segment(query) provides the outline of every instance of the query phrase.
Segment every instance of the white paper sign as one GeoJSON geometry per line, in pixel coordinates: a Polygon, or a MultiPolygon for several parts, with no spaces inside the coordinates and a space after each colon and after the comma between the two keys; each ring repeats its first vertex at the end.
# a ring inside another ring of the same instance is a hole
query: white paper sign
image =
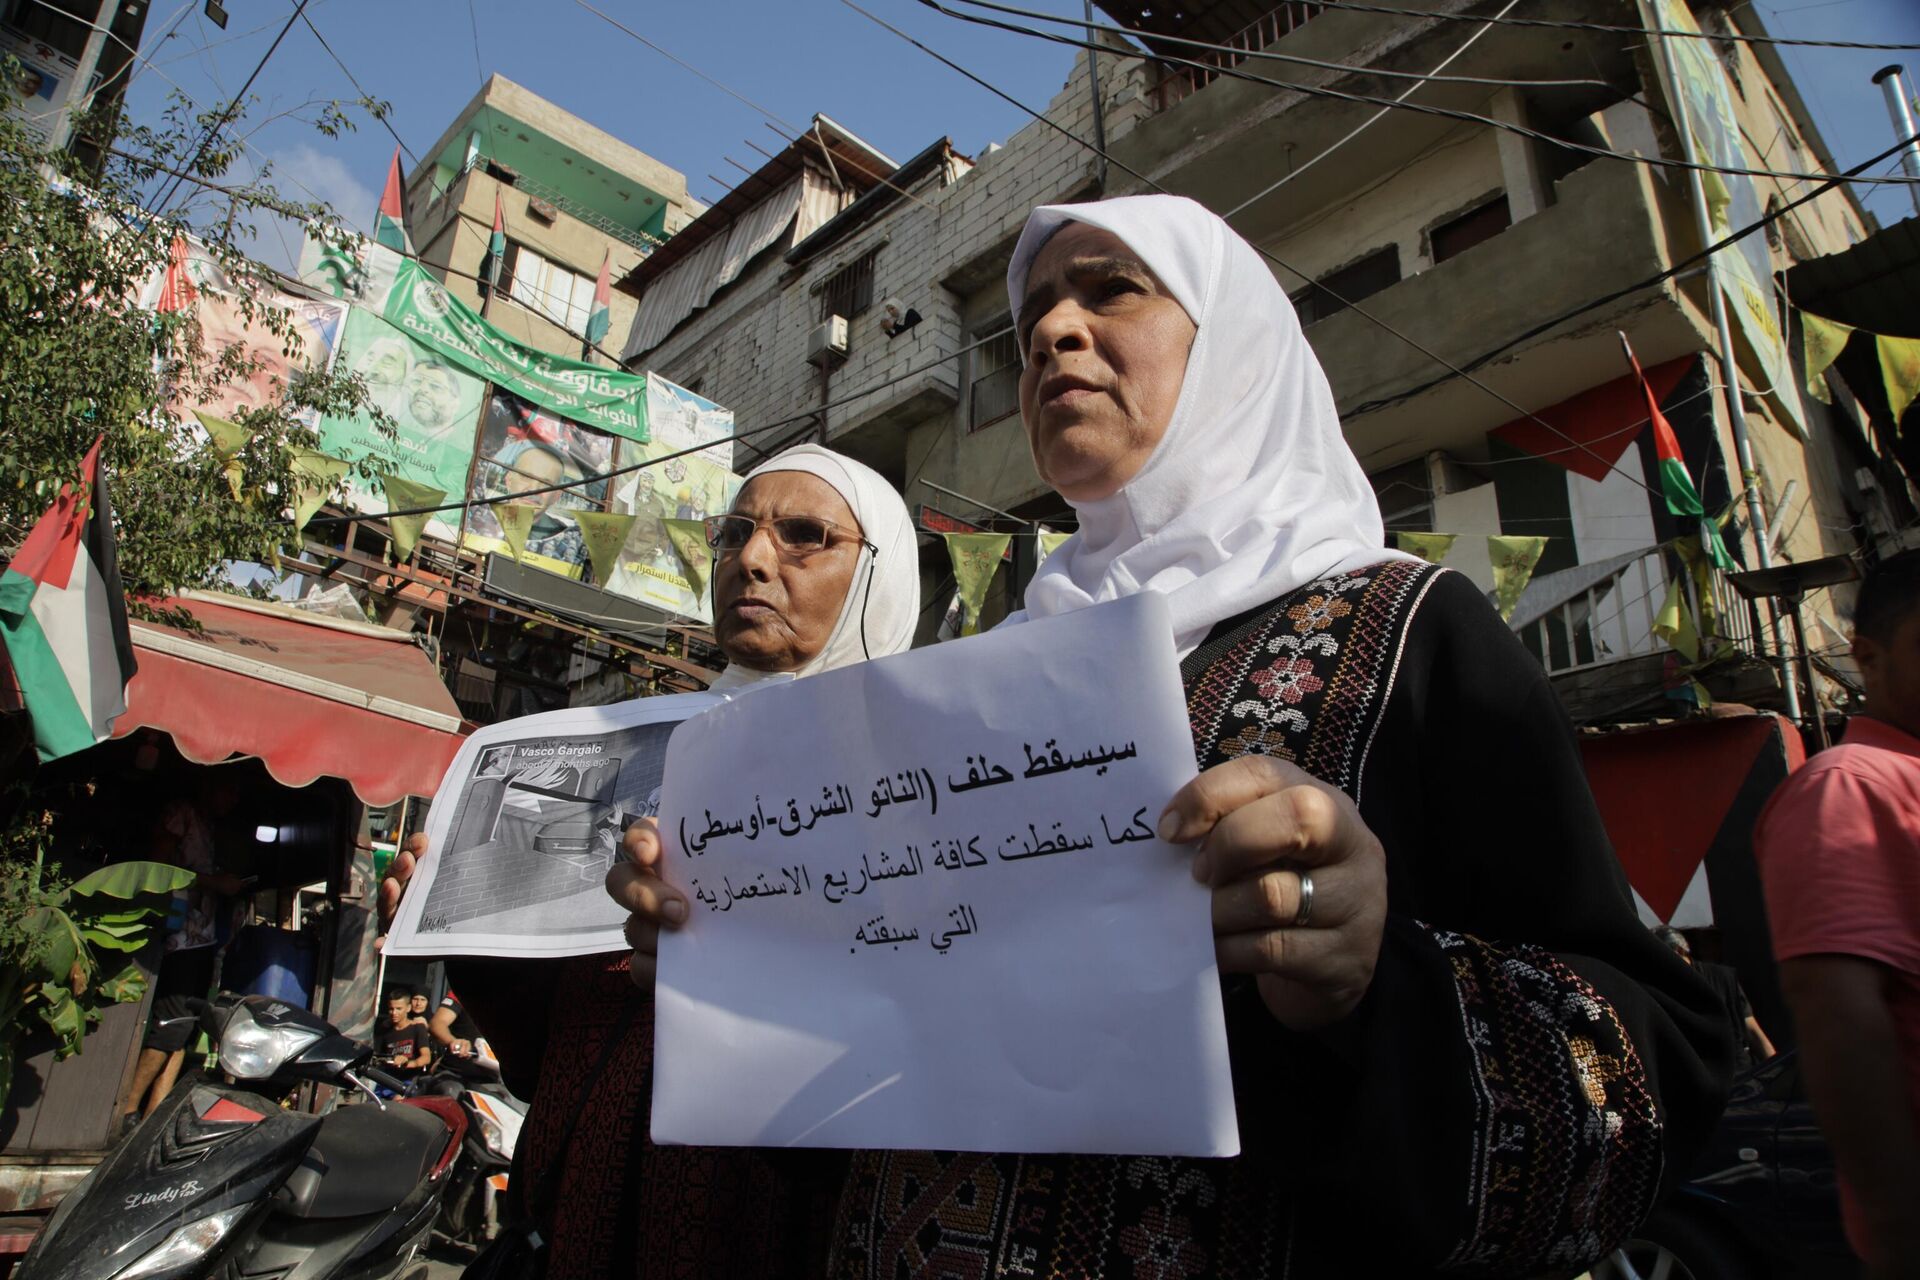
{"type": "Polygon", "coordinates": [[[1190,878],[1190,851],[1163,844],[1151,830],[1168,799],[1197,771],[1164,601],[1146,592],[1135,598],[808,678],[723,705],[675,730],[668,752],[662,811],[667,876],[690,896],[689,923],[662,936],[657,983],[653,1139],[671,1143],[1227,1156],[1239,1148],[1206,890],[1190,878]]]}
{"type": "Polygon", "coordinates": [[[533,958],[623,951],[626,915],[604,891],[604,880],[627,824],[658,812],[667,742],[677,723],[725,701],[720,695],[694,693],[639,699],[615,705],[557,711],[510,720],[479,730],[462,745],[435,796],[427,824],[430,849],[410,881],[383,949],[387,956],[483,955],[533,958]]]}

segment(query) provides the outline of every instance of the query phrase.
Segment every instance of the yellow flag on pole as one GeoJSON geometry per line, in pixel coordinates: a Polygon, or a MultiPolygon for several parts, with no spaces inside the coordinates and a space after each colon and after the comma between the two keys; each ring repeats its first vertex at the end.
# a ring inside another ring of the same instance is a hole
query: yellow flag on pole
{"type": "Polygon", "coordinates": [[[1458,535],[1454,534],[1410,531],[1398,531],[1394,535],[1398,549],[1417,555],[1430,563],[1438,564],[1443,561],[1458,535]]]}
{"type": "Polygon", "coordinates": [[[980,615],[988,588],[1011,540],[1011,533],[945,533],[944,537],[952,562],[959,594],[966,611],[961,635],[977,634],[980,615]]]}
{"type": "Polygon", "coordinates": [[[1806,367],[1806,389],[1810,395],[1824,403],[1831,403],[1831,395],[1824,377],[1825,372],[1839,355],[1854,331],[1852,327],[1801,311],[1804,362],[1806,367]]]}
{"type": "Polygon", "coordinates": [[[492,509],[501,529],[503,539],[506,543],[516,562],[522,562],[526,543],[533,523],[539,515],[539,508],[531,503],[518,503],[508,502],[495,504],[492,509]]]}
{"type": "MultiPolygon", "coordinates": [[[[390,511],[405,511],[413,508],[438,506],[446,500],[446,492],[391,474],[382,474],[381,478],[390,511]]],[[[413,554],[429,515],[423,514],[389,515],[387,519],[398,561],[406,561],[413,554]]]]}
{"type": "Polygon", "coordinates": [[[619,554],[637,518],[634,513],[582,510],[571,513],[579,522],[597,584],[604,588],[614,574],[619,554]]]}
{"type": "Polygon", "coordinates": [[[713,558],[712,550],[707,541],[704,521],[693,519],[666,518],[662,520],[669,541],[682,565],[693,595],[698,599],[705,599],[713,558]]]}
{"type": "Polygon", "coordinates": [[[1503,619],[1510,619],[1521,595],[1531,578],[1548,541],[1544,536],[1496,536],[1487,538],[1488,551],[1494,575],[1496,604],[1503,619]]]}
{"type": "Polygon", "coordinates": [[[351,469],[348,462],[313,450],[295,449],[292,455],[291,468],[296,478],[294,509],[296,532],[301,531],[332,494],[337,483],[351,469]]]}
{"type": "Polygon", "coordinates": [[[1907,409],[1920,394],[1920,339],[1902,338],[1876,335],[1878,354],[1886,393],[1896,431],[1907,409]]]}

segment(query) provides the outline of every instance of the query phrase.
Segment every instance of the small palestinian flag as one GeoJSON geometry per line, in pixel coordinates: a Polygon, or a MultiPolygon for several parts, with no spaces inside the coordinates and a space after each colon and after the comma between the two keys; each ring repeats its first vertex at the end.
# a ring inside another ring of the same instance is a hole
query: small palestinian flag
{"type": "Polygon", "coordinates": [[[413,249],[406,231],[399,147],[396,146],[375,219],[374,240],[378,243],[408,256],[413,256],[413,249]]]}
{"type": "Polygon", "coordinates": [[[1676,436],[1660,406],[1658,397],[1643,372],[1625,336],[1622,332],[1620,340],[1645,399],[1654,436],[1662,490],[1669,512],[1677,517],[1699,521],[1702,545],[1717,566],[1726,571],[1738,569],[1722,539],[1716,522],[1706,514],[1703,503],[1692,481],[1676,436]]]}
{"type": "Polygon", "coordinates": [[[487,263],[484,274],[486,287],[490,291],[497,288],[503,264],[506,245],[503,208],[500,195],[496,189],[495,209],[492,229],[489,241],[487,263]]]}
{"type": "Polygon", "coordinates": [[[605,256],[596,281],[591,310],[585,326],[585,337],[588,345],[599,343],[607,335],[610,324],[610,250],[605,256]]]}
{"type": "Polygon", "coordinates": [[[78,485],[68,486],[34,526],[0,579],[0,630],[31,719],[38,755],[43,762],[75,753],[109,737],[114,719],[126,711],[126,690],[136,668],[116,559],[107,490],[99,462],[104,435],[87,451],[78,485]]]}

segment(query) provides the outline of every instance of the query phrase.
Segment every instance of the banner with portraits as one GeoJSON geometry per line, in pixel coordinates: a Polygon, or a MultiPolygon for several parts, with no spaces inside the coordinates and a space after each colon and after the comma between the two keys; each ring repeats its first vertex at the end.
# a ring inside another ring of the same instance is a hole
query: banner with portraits
{"type": "MultiPolygon", "coordinates": [[[[559,417],[503,389],[495,387],[482,423],[469,498],[479,500],[503,497],[530,505],[535,512],[523,546],[523,562],[571,577],[580,577],[587,558],[586,540],[575,512],[603,509],[608,483],[605,479],[546,494],[533,491],[591,476],[602,476],[615,466],[616,442],[612,435],[559,417]]],[[[495,507],[476,503],[469,509],[464,546],[482,552],[514,553],[495,507]]]]}
{"type": "MultiPolygon", "coordinates": [[[[619,555],[617,570],[605,585],[610,592],[706,623],[712,620],[705,582],[696,582],[681,550],[676,550],[668,520],[697,521],[728,510],[743,480],[712,460],[707,451],[674,458],[668,432],[656,431],[653,442],[641,447],[648,456],[667,460],[617,478],[612,509],[637,516],[619,555]]],[[[698,439],[681,442],[680,449],[699,443],[698,439]]],[[[731,434],[731,413],[726,412],[727,434],[731,434]]]]}
{"type": "MultiPolygon", "coordinates": [[[[348,313],[334,371],[360,376],[374,404],[393,419],[395,433],[391,438],[376,427],[370,415],[327,416],[318,424],[323,452],[353,462],[370,461],[377,469],[454,497],[464,491],[472,464],[475,428],[487,385],[368,311],[355,307],[348,313]]],[[[349,484],[349,501],[362,511],[377,512],[389,509],[381,484],[357,479],[349,484]]],[[[429,520],[425,531],[449,541],[456,535],[458,512],[443,512],[429,520]]]]}

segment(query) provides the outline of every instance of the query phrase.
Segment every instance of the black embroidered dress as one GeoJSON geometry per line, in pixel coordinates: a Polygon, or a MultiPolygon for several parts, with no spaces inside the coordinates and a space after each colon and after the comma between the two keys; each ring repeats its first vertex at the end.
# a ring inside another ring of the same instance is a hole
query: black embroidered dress
{"type": "Polygon", "coordinates": [[[1438,1273],[1528,1276],[1578,1272],[1639,1221],[1717,1118],[1732,1050],[1711,993],[1640,926],[1589,791],[1571,732],[1542,671],[1466,578],[1425,565],[1391,562],[1320,581],[1221,626],[1182,666],[1196,753],[1202,769],[1250,752],[1282,756],[1348,793],[1387,852],[1389,913],[1377,974],[1358,1012],[1327,1034],[1291,1034],[1272,1019],[1249,978],[1226,979],[1227,1023],[1244,1155],[1232,1160],[859,1152],[842,1198],[828,1274],[838,1277],[1257,1277],[1438,1273]]]}

